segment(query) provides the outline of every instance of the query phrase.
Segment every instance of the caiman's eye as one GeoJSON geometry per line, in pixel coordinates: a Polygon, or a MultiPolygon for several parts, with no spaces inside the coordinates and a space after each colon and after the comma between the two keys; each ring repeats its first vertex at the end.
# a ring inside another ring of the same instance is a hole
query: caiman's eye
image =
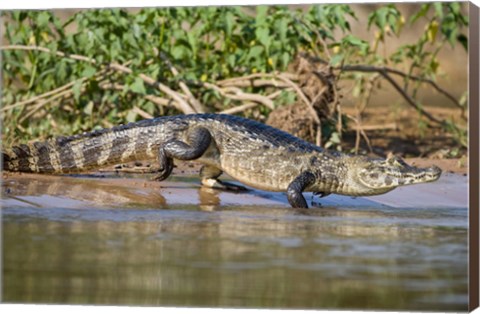
{"type": "Polygon", "coordinates": [[[403,159],[397,156],[392,156],[387,159],[387,163],[393,166],[399,166],[397,167],[405,166],[406,164],[403,160],[403,159]]]}

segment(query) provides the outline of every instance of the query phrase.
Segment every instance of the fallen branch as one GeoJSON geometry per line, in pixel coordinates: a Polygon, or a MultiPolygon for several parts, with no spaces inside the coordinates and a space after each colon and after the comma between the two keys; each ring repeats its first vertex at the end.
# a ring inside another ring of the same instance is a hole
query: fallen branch
{"type": "Polygon", "coordinates": [[[227,109],[220,111],[217,113],[224,114],[233,114],[241,112],[255,107],[258,106],[258,103],[253,102],[249,102],[242,105],[227,109]]]}
{"type": "Polygon", "coordinates": [[[203,85],[205,87],[216,91],[224,97],[235,100],[246,101],[252,101],[260,103],[273,110],[274,108],[274,104],[268,97],[257,94],[246,93],[239,89],[234,87],[222,88],[212,83],[204,82],[203,85]]]}
{"type": "Polygon", "coordinates": [[[142,118],[146,119],[150,119],[154,118],[154,117],[140,108],[136,106],[134,106],[132,110],[134,112],[141,116],[142,118]]]}

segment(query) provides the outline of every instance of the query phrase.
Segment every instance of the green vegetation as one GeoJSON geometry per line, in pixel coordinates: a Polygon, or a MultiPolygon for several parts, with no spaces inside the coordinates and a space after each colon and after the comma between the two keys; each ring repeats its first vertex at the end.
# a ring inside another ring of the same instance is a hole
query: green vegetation
{"type": "MultiPolygon", "coordinates": [[[[5,37],[10,44],[2,47],[3,92],[2,96],[3,142],[8,146],[11,142],[45,138],[57,134],[70,134],[166,114],[201,112],[220,112],[245,105],[247,109],[237,109],[248,116],[264,118],[273,108],[295,102],[300,96],[291,65],[300,52],[325,60],[336,74],[336,80],[353,79],[356,83],[354,93],[365,107],[369,102],[372,83],[380,77],[392,84],[410,106],[414,106],[427,122],[441,127],[454,135],[460,143],[466,143],[466,132],[452,123],[440,121],[428,114],[415,96],[421,84],[431,84],[464,111],[464,105],[434,83],[439,63],[437,55],[444,46],[460,43],[466,49],[467,37],[461,32],[468,22],[461,12],[459,3],[430,3],[419,6],[419,10],[408,22],[394,5],[383,6],[369,15],[368,28],[376,33],[376,40],[373,44],[351,35],[349,20],[357,18],[349,5],[314,5],[305,10],[293,10],[286,7],[259,6],[255,8],[225,7],[145,9],[133,11],[114,9],[80,11],[64,21],[50,11],[3,11],[5,37]],[[416,42],[402,46],[390,56],[379,52],[389,36],[399,36],[405,23],[425,23],[425,31],[416,42]],[[408,74],[389,67],[409,63],[408,74]],[[403,87],[393,79],[399,76],[403,81],[403,87]]],[[[324,124],[332,132],[322,132],[325,141],[332,140],[339,142],[337,115],[332,115],[324,124]]]]}

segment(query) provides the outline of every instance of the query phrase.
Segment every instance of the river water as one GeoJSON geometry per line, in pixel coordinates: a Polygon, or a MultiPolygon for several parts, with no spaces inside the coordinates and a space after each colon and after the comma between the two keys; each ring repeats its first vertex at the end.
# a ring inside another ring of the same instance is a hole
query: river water
{"type": "MultiPolygon", "coordinates": [[[[98,304],[255,308],[407,310],[440,311],[467,311],[468,210],[466,205],[396,206],[361,198],[355,199],[332,196],[319,200],[323,203],[307,210],[290,209],[283,195],[256,191],[238,194],[198,188],[198,183],[189,178],[159,183],[146,183],[142,180],[20,176],[5,179],[3,183],[2,210],[3,250],[3,302],[14,303],[98,304]]],[[[445,187],[441,184],[430,188],[437,192],[445,187]]]]}

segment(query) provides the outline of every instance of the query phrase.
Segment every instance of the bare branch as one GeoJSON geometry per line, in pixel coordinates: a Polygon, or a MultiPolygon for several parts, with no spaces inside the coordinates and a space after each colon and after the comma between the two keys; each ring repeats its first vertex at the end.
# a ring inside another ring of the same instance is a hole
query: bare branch
{"type": "MultiPolygon", "coordinates": [[[[411,106],[417,110],[423,115],[427,117],[431,121],[441,125],[445,122],[437,119],[427,112],[417,104],[415,100],[403,90],[400,86],[388,73],[392,73],[408,77],[408,75],[400,71],[392,69],[385,67],[379,67],[363,65],[344,65],[336,68],[342,71],[350,71],[371,72],[375,72],[381,74],[407,102],[411,106]]],[[[422,78],[410,77],[410,78],[428,81],[428,80],[422,78]]]]}
{"type": "Polygon", "coordinates": [[[54,52],[48,48],[44,47],[37,46],[15,45],[8,45],[6,46],[0,46],[0,50],[17,50],[36,51],[40,51],[48,53],[53,53],[58,56],[63,57],[69,58],[74,60],[83,61],[90,63],[95,64],[97,63],[95,59],[89,58],[84,56],[73,54],[68,54],[58,51],[54,52]]]}
{"type": "Polygon", "coordinates": [[[348,114],[346,114],[346,116],[357,124],[357,128],[355,130],[357,134],[355,147],[355,151],[358,152],[360,141],[358,134],[362,134],[361,135],[364,139],[368,147],[370,152],[373,152],[370,141],[368,137],[365,132],[365,129],[361,127],[360,121],[356,118],[348,114]]]}
{"type": "Polygon", "coordinates": [[[20,125],[22,123],[39,110],[46,105],[51,102],[59,98],[64,97],[72,93],[72,91],[70,90],[65,90],[37,104],[26,114],[19,120],[20,125]]]}
{"type": "Polygon", "coordinates": [[[231,78],[223,80],[217,81],[216,84],[220,86],[224,86],[233,82],[241,81],[246,80],[250,80],[259,78],[266,79],[274,79],[278,77],[278,75],[282,75],[287,78],[294,81],[298,80],[298,75],[290,73],[285,72],[283,73],[277,73],[273,74],[263,73],[256,73],[248,75],[241,77],[231,78]]]}
{"type": "Polygon", "coordinates": [[[237,80],[233,80],[219,84],[218,85],[222,87],[260,87],[271,86],[277,88],[285,88],[290,86],[289,84],[275,80],[276,79],[257,79],[247,80],[240,78],[237,80]]]}
{"type": "Polygon", "coordinates": [[[381,67],[365,65],[344,65],[339,68],[335,68],[344,71],[352,71],[365,72],[390,73],[394,74],[410,79],[430,84],[432,87],[452,101],[456,106],[463,110],[465,109],[456,98],[451,94],[444,89],[440,87],[437,83],[432,80],[416,76],[410,75],[396,69],[391,68],[387,67],[381,67]]]}
{"type": "MultiPolygon", "coordinates": [[[[4,107],[0,109],[0,111],[6,111],[14,108],[23,106],[37,101],[43,98],[46,98],[52,95],[54,95],[63,91],[70,88],[78,82],[82,82],[82,84],[88,79],[86,78],[80,78],[82,79],[75,80],[60,87],[50,91],[30,98],[4,107]]],[[[106,69],[101,69],[103,70],[97,72],[95,75],[96,78],[102,78],[106,75],[108,75],[108,70],[106,69]]],[[[128,61],[125,65],[131,63],[131,61],[128,61]]]]}
{"type": "Polygon", "coordinates": [[[140,108],[136,106],[134,106],[132,110],[143,118],[146,119],[151,119],[154,117],[148,113],[140,108]]]}
{"type": "MultiPolygon", "coordinates": [[[[159,106],[170,107],[176,108],[177,110],[181,111],[182,109],[178,104],[178,103],[170,99],[160,97],[153,95],[144,95],[144,98],[149,101],[159,106]]],[[[124,85],[116,83],[103,83],[98,86],[103,89],[111,89],[123,91],[125,87],[124,85]]]]}
{"type": "Polygon", "coordinates": [[[225,88],[221,88],[216,85],[206,82],[204,82],[203,85],[204,87],[215,90],[219,93],[224,97],[229,98],[234,100],[247,101],[254,101],[260,103],[273,110],[274,106],[273,102],[267,97],[261,95],[255,94],[246,93],[238,88],[232,87],[225,88]]]}
{"type": "Polygon", "coordinates": [[[306,104],[307,108],[312,115],[312,116],[317,124],[320,124],[320,120],[318,114],[314,109],[312,104],[305,95],[299,86],[291,81],[288,77],[284,76],[283,73],[278,75],[278,77],[288,84],[294,89],[299,96],[302,101],[306,104]]]}
{"type": "MultiPolygon", "coordinates": [[[[187,114],[196,113],[185,100],[181,97],[180,93],[174,91],[165,85],[144,74],[137,75],[146,83],[157,88],[161,91],[169,96],[176,101],[179,105],[179,107],[183,113],[187,114]]],[[[117,63],[112,63],[108,65],[111,68],[124,73],[131,74],[133,71],[129,68],[125,66],[121,65],[117,63]]]]}
{"type": "MultiPolygon", "coordinates": [[[[183,81],[180,81],[179,84],[180,87],[187,97],[192,106],[197,113],[204,113],[205,109],[203,105],[194,97],[190,90],[187,86],[183,81]]],[[[168,59],[165,54],[161,53],[160,52],[160,57],[166,62],[170,69],[170,70],[174,76],[178,76],[179,72],[177,70],[168,59]]]]}
{"type": "Polygon", "coordinates": [[[389,81],[392,86],[402,95],[409,105],[410,105],[417,110],[423,115],[427,117],[430,120],[442,126],[444,122],[439,120],[431,115],[431,114],[427,112],[416,103],[414,99],[405,92],[391,77],[386,71],[381,71],[380,73],[383,77],[389,81]]]}
{"type": "Polygon", "coordinates": [[[32,103],[43,98],[45,98],[63,91],[73,86],[76,82],[85,80],[85,78],[82,79],[73,81],[58,88],[42,94],[37,96],[32,97],[23,101],[18,102],[10,105],[8,105],[0,109],[1,111],[5,111],[18,107],[32,103]]]}
{"type": "Polygon", "coordinates": [[[252,102],[247,102],[245,104],[231,108],[223,110],[217,113],[226,114],[233,114],[247,110],[255,107],[259,105],[258,103],[252,102]]]}

